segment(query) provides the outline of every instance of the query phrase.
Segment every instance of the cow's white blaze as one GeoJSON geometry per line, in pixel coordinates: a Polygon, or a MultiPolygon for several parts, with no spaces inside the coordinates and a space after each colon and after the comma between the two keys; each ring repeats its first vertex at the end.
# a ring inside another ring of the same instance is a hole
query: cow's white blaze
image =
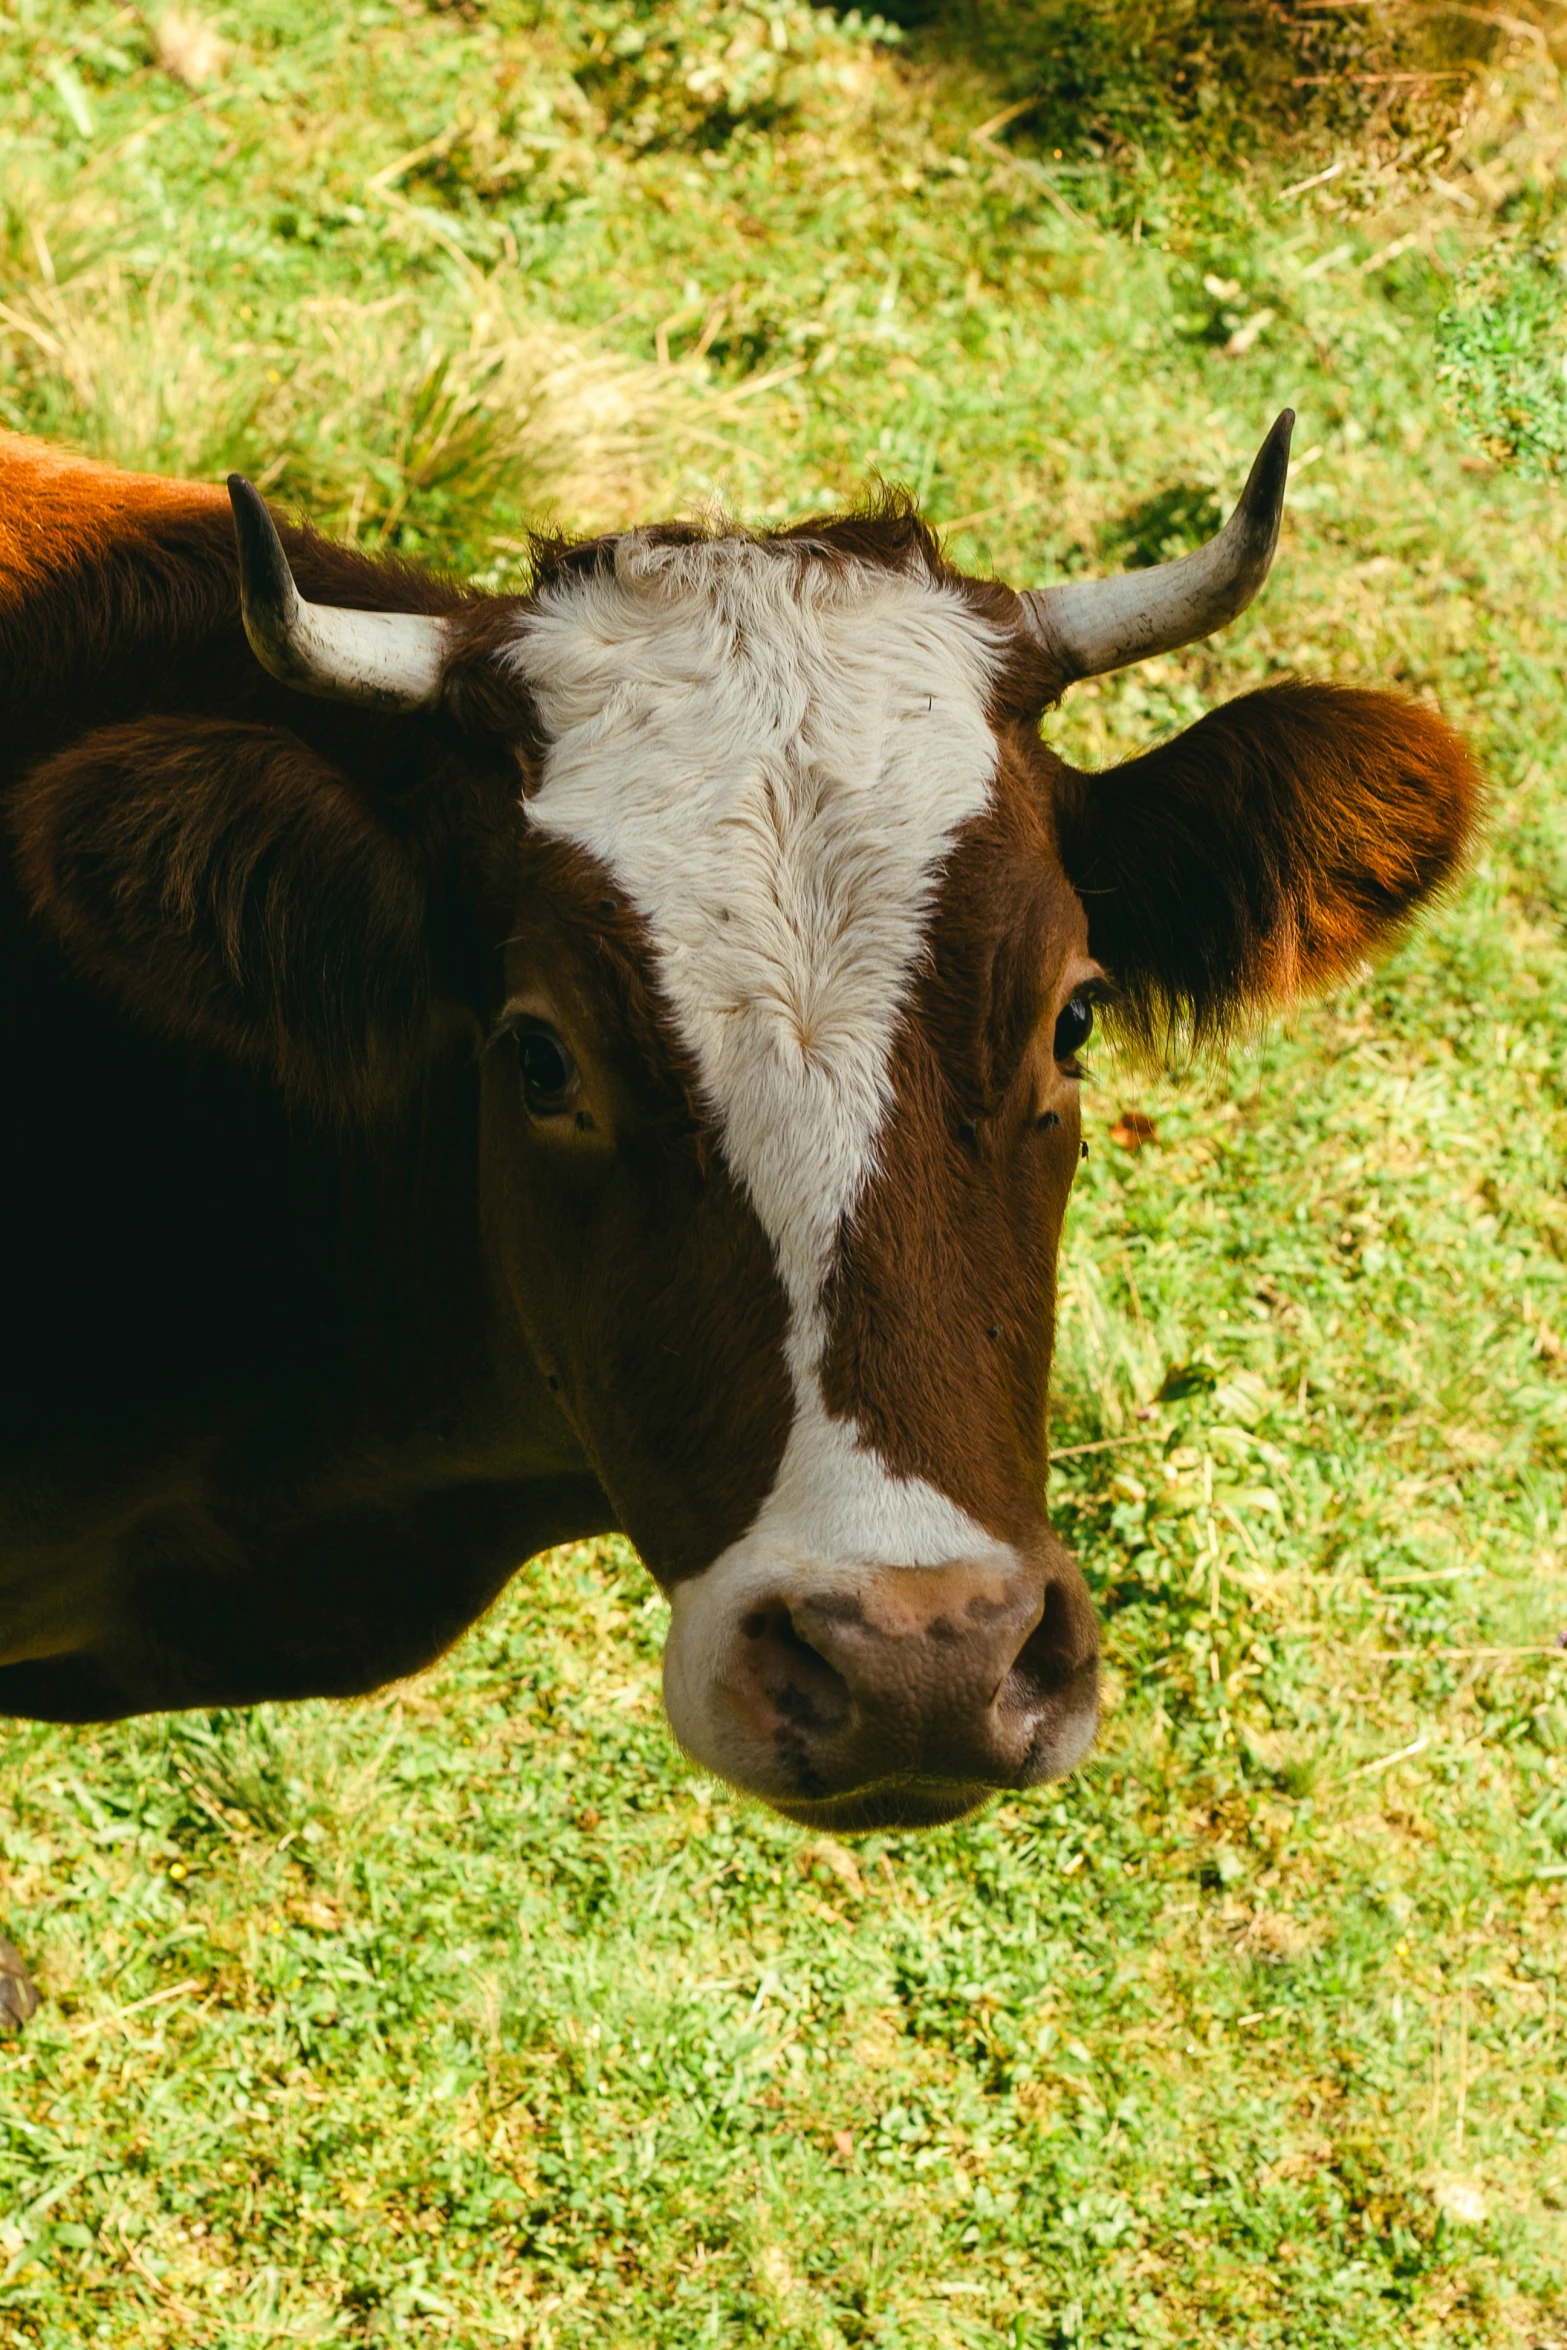
{"type": "Polygon", "coordinates": [[[823,1294],[840,1232],[871,1175],[891,1096],[890,1060],[945,856],[959,828],[987,807],[997,754],[985,707],[1000,648],[959,594],[920,576],[729,537],[675,548],[630,534],[617,543],[612,568],[553,586],[531,610],[512,657],[535,697],[549,747],[530,820],[595,855],[647,923],[661,986],[719,1127],[724,1154],[770,1239],[790,1310],[787,1350],[796,1410],[781,1469],[749,1534],[676,1595],[670,1695],[677,1730],[688,1733],[676,1682],[702,1683],[742,1591],[788,1563],[845,1578],[871,1564],[929,1565],[1011,1555],[934,1485],[890,1474],[851,1424],[831,1419],[822,1400],[823,1294]]]}

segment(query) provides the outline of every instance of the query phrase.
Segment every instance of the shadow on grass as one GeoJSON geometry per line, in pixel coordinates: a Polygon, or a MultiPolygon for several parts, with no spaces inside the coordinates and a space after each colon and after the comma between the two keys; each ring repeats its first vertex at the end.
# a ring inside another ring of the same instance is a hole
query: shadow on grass
{"type": "Polygon", "coordinates": [[[1487,62],[1505,33],[1501,17],[1483,22],[1476,10],[1410,10],[1384,0],[1325,9],[1315,0],[887,0],[880,13],[899,27],[918,62],[978,72],[1013,112],[995,127],[1020,151],[1066,165],[1167,157],[1215,164],[1381,128],[1394,134],[1445,129],[1461,110],[1470,72],[1487,62]]]}

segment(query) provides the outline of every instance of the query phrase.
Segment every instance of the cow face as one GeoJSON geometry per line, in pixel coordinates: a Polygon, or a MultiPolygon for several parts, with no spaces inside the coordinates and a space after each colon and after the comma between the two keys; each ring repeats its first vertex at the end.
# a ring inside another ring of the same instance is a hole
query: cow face
{"type": "Polygon", "coordinates": [[[1234,616],[1266,573],[1282,499],[1287,416],[1266,443],[1236,514],[1211,546],[1159,571],[1023,594],[955,575],[907,506],[761,538],[664,530],[547,551],[528,599],[479,601],[295,538],[302,573],[335,599],[304,604],[260,499],[233,484],[246,633],[284,696],[107,726],[34,769],[17,801],[19,865],[32,907],[76,965],[149,1027],[256,1066],[314,1115],[366,1121],[412,1087],[455,1016],[483,1036],[481,1210],[496,1290],[673,1609],[664,1677],[671,1723],[692,1754],[797,1819],[842,1828],[936,1820],[1072,1767],[1095,1730],[1096,1636],[1081,1577],[1045,1519],[1046,1423],[1057,1247],[1079,1149],[1079,1059],[1100,997],[1132,1034],[1197,1036],[1328,980],[1384,941],[1457,864],[1477,795],[1465,750],[1430,712],[1377,694],[1285,684],[1218,708],[1173,741],[1103,776],[1070,771],[1040,744],[1038,716],[1075,678],[1189,641],[1234,616]],[[319,712],[302,693],[373,708],[319,712]]]}
{"type": "Polygon", "coordinates": [[[542,588],[510,653],[540,736],[503,1006],[486,1081],[486,1163],[512,1296],[620,1514],[673,1600],[664,1687],[675,1732],[695,1756],[799,1818],[845,1826],[953,1816],[991,1789],[1069,1768],[1094,1733],[1097,1642],[1082,1580],[1042,1514],[1055,1251],[1079,1143],[1077,1055],[1103,980],[1055,847],[1038,743],[1005,715],[1011,646],[958,583],[811,542],[639,538],[542,588]]]}

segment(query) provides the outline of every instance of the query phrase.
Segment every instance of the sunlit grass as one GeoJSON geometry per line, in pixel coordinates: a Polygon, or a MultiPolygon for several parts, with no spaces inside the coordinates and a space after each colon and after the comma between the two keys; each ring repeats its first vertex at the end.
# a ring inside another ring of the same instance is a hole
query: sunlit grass
{"type": "Polygon", "coordinates": [[[1123,559],[1231,496],[1277,406],[1298,406],[1297,469],[1276,578],[1247,620],[1212,645],[1079,691],[1048,728],[1070,757],[1108,762],[1266,676],[1294,669],[1434,696],[1478,740],[1494,799],[1474,873],[1387,966],[1201,1070],[1137,1071],[1100,1050],[1064,1269],[1054,1506],[1105,1607],[1111,1704],[1099,1751],[1075,1780],[940,1836],[816,1845],[696,1780],[673,1753],[656,1702],[663,1604],[618,1544],[544,1561],[437,1673],[371,1702],[80,1731],[8,1729],[0,1795],[4,1925],[36,1963],[47,2006],[0,2065],[0,2341],[250,2348],[281,2341],[947,2347],[1494,2348],[1567,2343],[1567,2121],[1561,2012],[1567,1924],[1567,1397],[1567,707],[1560,493],[1495,471],[1455,431],[1434,374],[1432,330],[1453,278],[1499,220],[1552,216],[1567,139],[1549,57],[1496,55],[1457,145],[1321,124],[1284,169],[1163,150],[1056,158],[1026,124],[973,137],[1013,94],[989,50],[779,9],[256,6],[217,14],[225,55],[126,9],[39,0],[0,29],[0,416],[129,464],[214,475],[237,463],[334,532],[504,581],[539,518],[596,526],[714,501],[777,518],[858,493],[873,472],[914,483],[964,562],[1029,583],[1123,559]]]}

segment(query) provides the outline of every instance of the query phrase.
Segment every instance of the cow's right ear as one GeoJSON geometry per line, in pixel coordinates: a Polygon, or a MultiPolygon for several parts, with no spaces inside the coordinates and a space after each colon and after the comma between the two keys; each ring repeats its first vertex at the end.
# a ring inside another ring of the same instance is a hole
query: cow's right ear
{"type": "Polygon", "coordinates": [[[174,1042],[239,1059],[270,1074],[293,1102],[333,1119],[363,1115],[397,1096],[427,1056],[435,1008],[427,887],[411,848],[379,821],[341,775],[292,733],[263,726],[160,717],[104,729],[42,763],[19,785],[10,810],[20,876],[32,912],[53,934],[73,969],[143,1026],[174,1042]]]}

